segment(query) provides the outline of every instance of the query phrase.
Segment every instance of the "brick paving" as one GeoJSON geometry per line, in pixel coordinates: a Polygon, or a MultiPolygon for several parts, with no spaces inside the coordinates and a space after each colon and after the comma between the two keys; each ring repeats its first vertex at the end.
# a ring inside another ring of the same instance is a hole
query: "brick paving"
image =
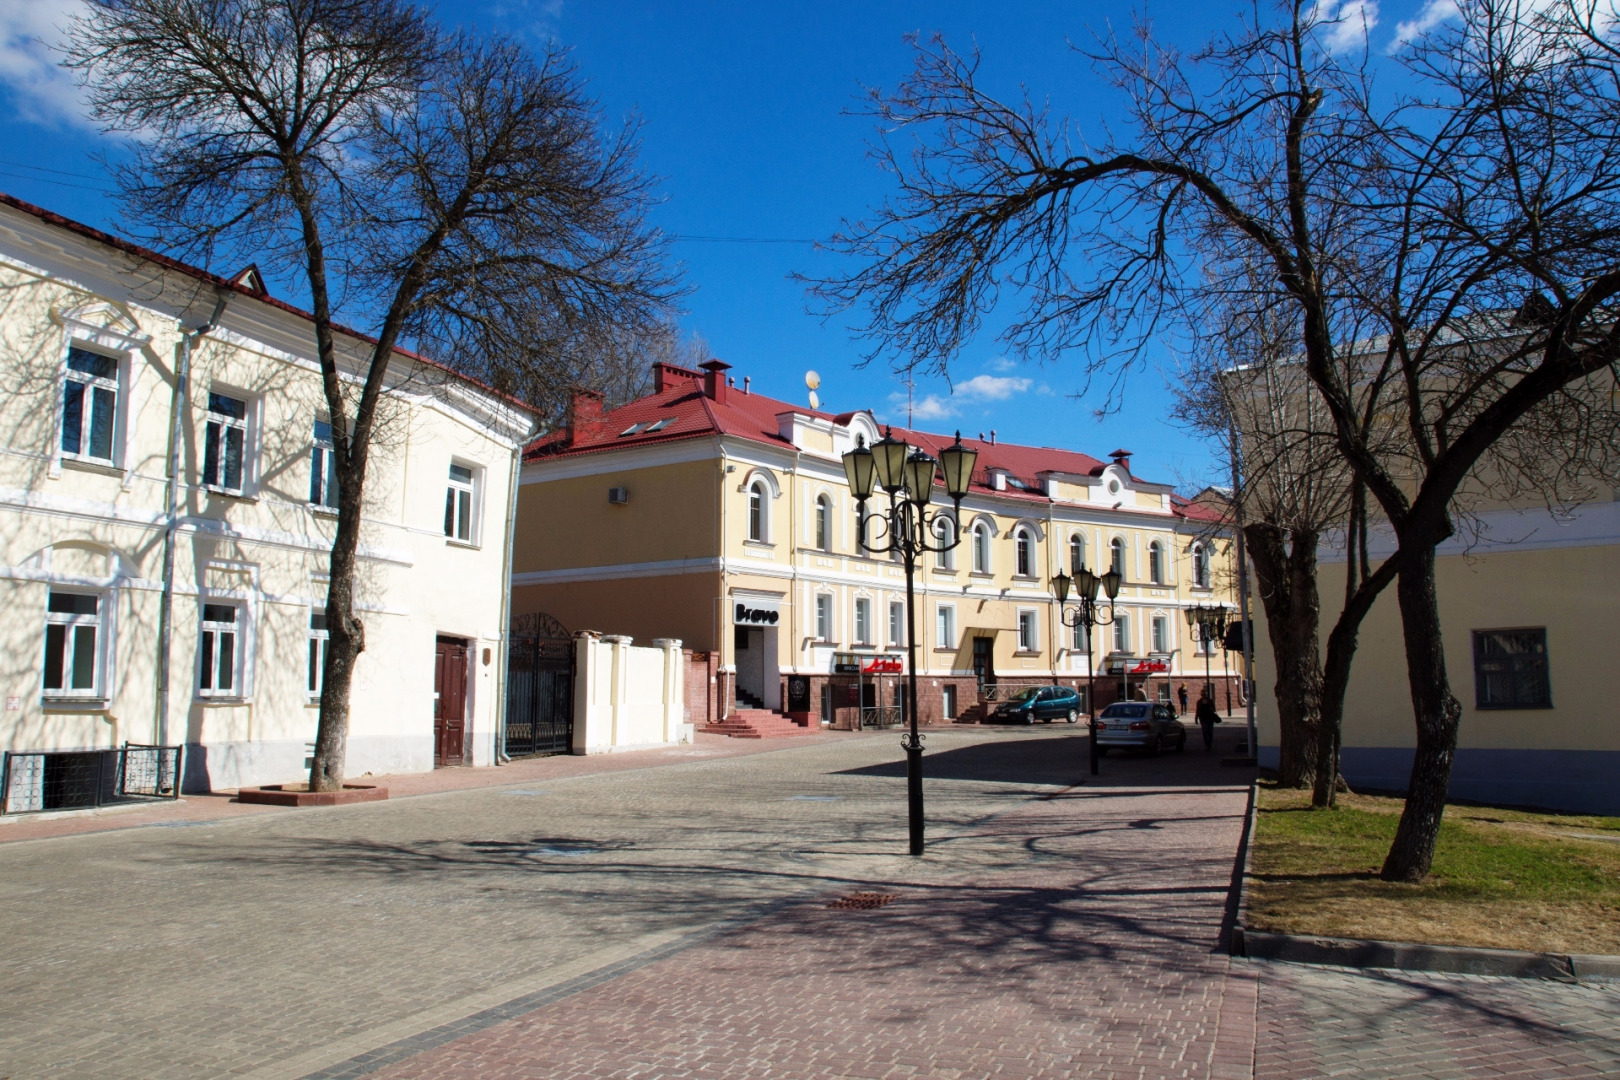
{"type": "Polygon", "coordinates": [[[1156,759],[1108,758],[1101,778],[1083,776],[1083,741],[1066,729],[934,731],[928,741],[929,852],[922,861],[905,858],[903,775],[893,734],[688,748],[684,757],[551,759],[489,785],[480,771],[421,782],[420,796],[339,809],[215,817],[184,828],[128,828],[0,845],[0,1077],[145,1078],[725,1078],[1052,1077],[1617,1076],[1613,989],[1472,978],[1428,978],[1228,960],[1218,946],[1248,777],[1197,751],[1156,759]],[[830,908],[853,891],[895,896],[879,907],[830,908]]]}

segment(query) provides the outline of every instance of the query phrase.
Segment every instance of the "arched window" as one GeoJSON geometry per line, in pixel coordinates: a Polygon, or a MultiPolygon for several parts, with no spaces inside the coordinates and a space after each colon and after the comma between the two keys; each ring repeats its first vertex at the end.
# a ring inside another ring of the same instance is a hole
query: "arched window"
{"type": "Polygon", "coordinates": [[[1164,583],[1163,551],[1162,546],[1158,540],[1150,542],[1148,551],[1149,573],[1149,579],[1151,583],[1160,584],[1164,583]]]}
{"type": "Polygon", "coordinates": [[[944,570],[954,570],[956,566],[954,544],[957,538],[955,521],[943,515],[935,519],[933,525],[936,546],[945,548],[937,554],[937,568],[944,570]]]}
{"type": "Polygon", "coordinates": [[[1071,538],[1069,544],[1069,560],[1070,564],[1069,573],[1073,575],[1078,575],[1079,571],[1085,564],[1085,541],[1082,534],[1076,533],[1071,538]]]}
{"type": "Polygon", "coordinates": [[[766,503],[768,496],[764,481],[756,481],[749,487],[748,518],[748,537],[750,541],[765,542],[766,536],[766,503]]]}
{"type": "Polygon", "coordinates": [[[830,500],[826,495],[822,495],[816,500],[815,517],[815,545],[817,549],[824,551],[830,551],[832,542],[831,535],[832,510],[830,500]]]}
{"type": "Polygon", "coordinates": [[[1110,542],[1111,560],[1111,569],[1119,573],[1122,579],[1126,577],[1125,560],[1125,544],[1123,539],[1116,537],[1110,542]]]}
{"type": "Polygon", "coordinates": [[[1202,542],[1193,544],[1192,556],[1194,585],[1203,588],[1210,588],[1210,561],[1207,547],[1202,542]]]}
{"type": "Polygon", "coordinates": [[[986,574],[990,573],[990,537],[988,528],[982,521],[975,524],[972,531],[973,572],[986,574]]]}
{"type": "Polygon", "coordinates": [[[1027,577],[1033,576],[1034,566],[1034,542],[1033,537],[1028,529],[1020,528],[1015,532],[1015,552],[1016,556],[1015,571],[1018,576],[1027,577]]]}

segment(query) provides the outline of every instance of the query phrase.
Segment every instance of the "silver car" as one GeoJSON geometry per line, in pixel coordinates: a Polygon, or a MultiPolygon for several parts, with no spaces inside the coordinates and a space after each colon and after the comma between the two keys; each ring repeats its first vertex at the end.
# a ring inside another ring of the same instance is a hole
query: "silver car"
{"type": "Polygon", "coordinates": [[[1173,706],[1143,702],[1118,702],[1107,707],[1098,717],[1095,732],[1099,755],[1104,754],[1110,748],[1142,749],[1155,756],[1165,749],[1184,751],[1187,740],[1187,729],[1180,723],[1173,706]]]}

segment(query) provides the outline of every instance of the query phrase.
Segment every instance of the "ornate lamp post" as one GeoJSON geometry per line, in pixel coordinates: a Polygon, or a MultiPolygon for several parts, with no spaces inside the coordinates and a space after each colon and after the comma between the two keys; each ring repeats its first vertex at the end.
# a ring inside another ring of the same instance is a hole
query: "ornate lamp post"
{"type": "Polygon", "coordinates": [[[1098,576],[1082,565],[1078,567],[1074,578],[1060,571],[1053,582],[1059,605],[1059,617],[1062,625],[1070,627],[1083,626],[1085,631],[1087,663],[1089,732],[1089,762],[1091,775],[1098,774],[1098,751],[1096,737],[1096,718],[1092,651],[1093,647],[1092,632],[1095,626],[1113,623],[1115,615],[1115,602],[1121,583],[1121,575],[1116,568],[1098,576]],[[1108,599],[1108,609],[1105,615],[1096,600],[1099,585],[1108,599]],[[1068,609],[1070,591],[1076,584],[1079,588],[1073,612],[1068,609]]]}
{"type": "Polygon", "coordinates": [[[859,507],[859,547],[874,554],[894,552],[900,556],[905,572],[907,627],[907,704],[910,730],[901,742],[907,756],[910,855],[923,854],[924,830],[921,758],[923,738],[918,730],[914,580],[918,559],[923,553],[948,551],[961,543],[957,523],[961,501],[968,489],[978,452],[963,446],[958,431],[955,442],[941,452],[938,461],[892,435],[892,429],[869,450],[860,439],[856,448],[842,456],[849,485],[859,507]],[[952,524],[947,537],[930,544],[940,513],[928,511],[937,470],[943,472],[946,490],[953,503],[952,524]],[[866,500],[873,495],[874,482],[888,495],[888,507],[882,515],[866,516],[866,500]],[[882,518],[882,544],[874,544],[868,534],[868,522],[882,518]]]}
{"type": "Polygon", "coordinates": [[[1223,605],[1217,604],[1207,606],[1196,604],[1185,609],[1185,616],[1190,630],[1199,643],[1206,662],[1206,691],[1214,702],[1211,669],[1212,643],[1220,639],[1224,633],[1227,611],[1223,605]]]}

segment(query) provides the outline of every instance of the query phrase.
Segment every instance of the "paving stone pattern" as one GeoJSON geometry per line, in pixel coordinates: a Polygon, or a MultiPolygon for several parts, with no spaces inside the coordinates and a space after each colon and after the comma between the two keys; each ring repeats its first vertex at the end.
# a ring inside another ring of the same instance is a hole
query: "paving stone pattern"
{"type": "Polygon", "coordinates": [[[1617,1075],[1614,990],[1509,980],[1424,978],[1228,960],[1218,946],[1248,778],[1203,754],[1106,759],[1102,778],[1084,777],[1083,741],[1064,728],[1027,731],[950,730],[929,736],[929,854],[906,858],[903,769],[894,735],[782,741],[787,748],[732,757],[696,749],[594,771],[578,759],[529,764],[517,782],[338,809],[186,820],[187,828],[139,827],[0,845],[0,1078],[532,1078],[1244,1077],[1617,1075]],[[882,907],[834,908],[829,904],[856,891],[896,896],[882,907]]]}

